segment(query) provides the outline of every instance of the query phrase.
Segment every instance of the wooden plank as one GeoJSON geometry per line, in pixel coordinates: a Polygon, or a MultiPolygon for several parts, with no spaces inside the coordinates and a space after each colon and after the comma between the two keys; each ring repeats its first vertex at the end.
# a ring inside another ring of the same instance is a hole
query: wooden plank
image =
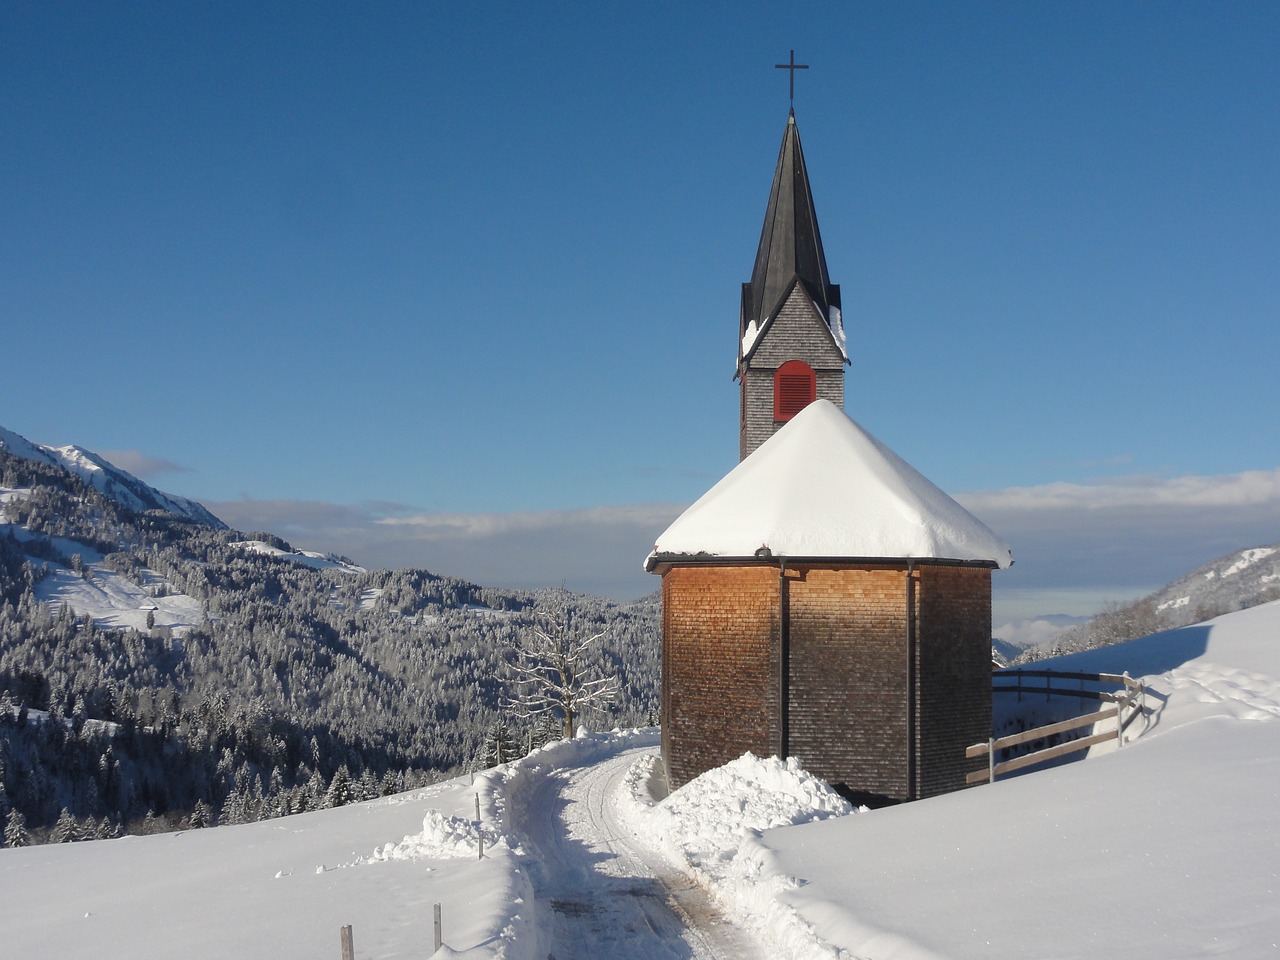
{"type": "Polygon", "coordinates": [[[971,784],[988,781],[988,770],[984,767],[983,769],[972,772],[966,775],[966,784],[971,784]]]}
{"type": "Polygon", "coordinates": [[[1094,690],[1079,690],[1067,688],[1046,688],[1042,686],[1032,687],[993,686],[992,690],[993,694],[1002,693],[1017,693],[1027,696],[1038,696],[1071,697],[1077,699],[1107,701],[1115,699],[1116,694],[1094,690]]]}
{"type": "MultiPolygon", "coordinates": [[[[997,671],[993,673],[993,679],[1000,679],[1019,676],[1026,677],[1036,677],[1052,679],[1058,678],[1067,680],[1100,682],[1115,675],[1045,670],[1031,670],[1018,669],[997,671]]],[[[1116,677],[1114,682],[1119,682],[1120,678],[1116,677]]]]}
{"type": "Polygon", "coordinates": [[[965,759],[972,759],[987,755],[989,744],[985,742],[972,745],[965,749],[965,759]]]}
{"type": "Polygon", "coordinates": [[[994,745],[998,749],[1015,746],[1046,736],[1071,730],[1117,716],[1117,708],[1113,706],[1093,713],[1050,724],[997,740],[994,745]]]}
{"type": "Polygon", "coordinates": [[[1072,753],[1117,737],[1117,732],[1113,730],[1105,733],[1093,735],[1007,761],[996,766],[996,774],[999,775],[1072,753]]]}

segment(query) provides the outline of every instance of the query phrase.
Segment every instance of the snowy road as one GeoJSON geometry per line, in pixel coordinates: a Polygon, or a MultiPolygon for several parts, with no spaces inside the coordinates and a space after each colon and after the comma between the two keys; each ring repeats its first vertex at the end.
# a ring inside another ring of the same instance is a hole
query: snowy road
{"type": "Polygon", "coordinates": [[[619,812],[617,798],[629,770],[641,757],[654,752],[653,747],[633,747],[608,758],[550,770],[533,784],[513,816],[515,826],[525,835],[535,854],[530,869],[539,908],[549,913],[549,954],[557,960],[696,958],[700,960],[751,960],[765,956],[756,943],[722,916],[703,889],[673,868],[662,854],[646,846],[619,812]]]}

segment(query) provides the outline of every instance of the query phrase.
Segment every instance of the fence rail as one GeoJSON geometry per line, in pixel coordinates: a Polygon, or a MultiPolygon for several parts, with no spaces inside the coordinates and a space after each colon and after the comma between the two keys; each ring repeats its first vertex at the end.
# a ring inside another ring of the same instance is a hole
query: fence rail
{"type": "Polygon", "coordinates": [[[987,768],[967,774],[966,783],[994,782],[999,775],[1048,761],[1111,740],[1117,740],[1120,747],[1125,743],[1125,733],[1135,718],[1145,714],[1145,688],[1141,681],[1130,678],[1127,674],[1083,673],[1043,670],[1016,670],[993,674],[993,693],[1017,693],[1020,700],[1023,695],[1065,696],[1113,703],[1103,709],[1008,736],[972,745],[966,749],[966,759],[987,756],[987,768]],[[1108,720],[1116,720],[1111,730],[1082,737],[1002,762],[996,763],[997,751],[1061,733],[1070,732],[1108,720]],[[1121,692],[1086,688],[1085,683],[1120,685],[1125,689],[1121,692]],[[1024,684],[1024,678],[1043,679],[1043,684],[1024,684]]]}

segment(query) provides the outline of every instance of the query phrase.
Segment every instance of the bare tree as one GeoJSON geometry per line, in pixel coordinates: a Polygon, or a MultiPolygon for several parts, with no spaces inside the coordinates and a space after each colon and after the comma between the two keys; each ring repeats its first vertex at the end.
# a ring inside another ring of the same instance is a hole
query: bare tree
{"type": "Polygon", "coordinates": [[[506,702],[517,716],[527,719],[549,714],[557,715],[562,719],[564,737],[574,738],[577,720],[586,709],[597,709],[618,695],[620,687],[617,677],[601,675],[598,659],[592,657],[592,645],[606,634],[604,630],[589,634],[574,623],[573,609],[563,596],[555,615],[540,615],[520,637],[515,648],[515,659],[511,666],[516,694],[506,702]]]}

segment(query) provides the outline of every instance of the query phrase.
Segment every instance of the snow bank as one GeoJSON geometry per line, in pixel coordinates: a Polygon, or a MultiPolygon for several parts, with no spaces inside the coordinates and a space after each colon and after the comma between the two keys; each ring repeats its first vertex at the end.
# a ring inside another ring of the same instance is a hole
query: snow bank
{"type": "Polygon", "coordinates": [[[645,757],[632,768],[621,802],[637,823],[639,834],[659,847],[676,864],[708,888],[733,919],[776,950],[778,956],[800,960],[847,956],[821,940],[797,912],[778,899],[778,893],[797,887],[799,882],[779,869],[771,853],[758,841],[763,830],[843,816],[853,812],[852,806],[823,781],[804,770],[797,760],[762,759],[746,752],[740,759],[705,773],[656,803],[649,790],[658,757],[645,757]]]}
{"type": "Polygon", "coordinates": [[[373,853],[370,861],[478,858],[482,838],[485,851],[491,851],[500,845],[507,846],[505,837],[500,831],[457,816],[449,816],[435,809],[427,809],[423,821],[423,830],[419,833],[406,836],[398,843],[388,843],[373,853]]]}

